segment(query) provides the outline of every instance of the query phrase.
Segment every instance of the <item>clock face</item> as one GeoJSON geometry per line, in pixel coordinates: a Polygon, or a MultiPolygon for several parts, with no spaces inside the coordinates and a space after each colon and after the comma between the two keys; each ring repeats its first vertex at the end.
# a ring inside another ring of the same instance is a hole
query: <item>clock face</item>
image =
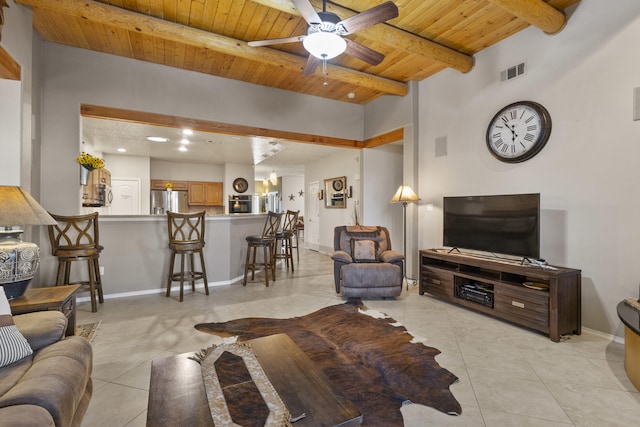
{"type": "Polygon", "coordinates": [[[243,193],[247,191],[248,187],[248,182],[243,178],[236,178],[233,182],[233,187],[235,191],[239,193],[243,193]]]}
{"type": "Polygon", "coordinates": [[[525,161],[537,154],[544,146],[549,138],[551,130],[551,119],[547,110],[540,104],[529,101],[521,101],[506,106],[495,115],[488,127],[486,137],[487,147],[494,157],[502,161],[513,163],[525,161]]]}

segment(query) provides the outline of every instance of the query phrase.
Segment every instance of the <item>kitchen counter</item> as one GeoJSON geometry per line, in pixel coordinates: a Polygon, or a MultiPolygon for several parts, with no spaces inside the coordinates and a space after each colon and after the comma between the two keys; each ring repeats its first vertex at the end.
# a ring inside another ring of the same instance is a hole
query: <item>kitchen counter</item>
{"type": "MultiPolygon", "coordinates": [[[[105,296],[110,297],[164,292],[166,288],[166,279],[169,267],[170,251],[168,247],[167,220],[166,215],[100,215],[99,220],[100,244],[105,247],[100,257],[100,265],[105,269],[102,278],[105,296]]],[[[242,280],[247,248],[245,236],[260,234],[263,228],[266,214],[225,214],[205,217],[205,246],[204,250],[209,286],[227,285],[242,280]]],[[[45,231],[41,236],[41,264],[38,286],[50,286],[55,281],[57,264],[57,259],[51,255],[46,229],[42,227],[45,231]]],[[[77,272],[83,272],[87,269],[80,262],[73,266],[72,279],[77,272]]]]}
{"type": "MultiPolygon", "coordinates": [[[[153,214],[145,215],[101,215],[99,217],[99,223],[106,222],[133,221],[162,221],[166,222],[167,218],[166,214],[152,215],[153,214]]],[[[265,218],[267,213],[258,213],[256,214],[222,214],[206,215],[204,221],[238,219],[255,219],[256,217],[265,218]]]]}

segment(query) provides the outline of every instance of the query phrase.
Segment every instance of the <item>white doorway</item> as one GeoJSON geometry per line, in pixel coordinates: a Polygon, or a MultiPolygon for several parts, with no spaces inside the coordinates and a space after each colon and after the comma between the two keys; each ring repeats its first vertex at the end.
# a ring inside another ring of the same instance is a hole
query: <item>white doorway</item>
{"type": "Polygon", "coordinates": [[[115,215],[139,215],[141,210],[140,197],[140,189],[141,183],[139,178],[118,178],[116,179],[112,179],[112,187],[113,199],[110,210],[110,214],[115,215]]]}
{"type": "Polygon", "coordinates": [[[319,186],[319,182],[310,182],[307,193],[309,196],[308,211],[305,216],[306,221],[305,228],[305,248],[317,251],[320,249],[319,238],[320,227],[319,223],[320,203],[318,198],[319,186]]]}

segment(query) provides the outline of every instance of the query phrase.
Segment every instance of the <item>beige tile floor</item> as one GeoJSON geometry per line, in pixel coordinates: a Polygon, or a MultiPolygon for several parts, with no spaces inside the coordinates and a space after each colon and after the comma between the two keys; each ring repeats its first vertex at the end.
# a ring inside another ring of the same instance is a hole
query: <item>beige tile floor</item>
{"type": "MultiPolygon", "coordinates": [[[[409,405],[402,408],[406,426],[636,426],[640,421],[640,394],[626,378],[623,363],[623,346],[587,332],[559,343],[553,343],[545,336],[429,297],[418,295],[417,286],[412,286],[395,300],[366,300],[366,306],[386,313],[405,325],[412,334],[442,352],[435,360],[460,378],[450,389],[463,407],[462,416],[452,417],[421,405],[409,405]]],[[[276,281],[267,288],[260,282],[213,287],[208,297],[200,290],[186,295],[183,304],[177,301],[176,290],[170,299],[161,294],[106,300],[97,313],[91,313],[89,301],[78,304],[78,323],[103,321],[94,340],[93,397],[82,426],[145,426],[151,359],[198,350],[220,341],[216,337],[198,332],[193,327],[195,323],[227,320],[250,316],[283,318],[307,314],[323,307],[343,302],[334,291],[331,260],[327,255],[301,249],[300,261],[294,274],[279,267],[276,281]]]]}

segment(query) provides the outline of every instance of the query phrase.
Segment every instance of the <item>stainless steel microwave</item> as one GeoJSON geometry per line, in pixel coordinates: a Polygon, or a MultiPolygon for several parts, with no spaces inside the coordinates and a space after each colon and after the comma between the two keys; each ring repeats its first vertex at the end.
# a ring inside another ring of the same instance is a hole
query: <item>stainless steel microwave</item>
{"type": "Polygon", "coordinates": [[[249,195],[229,195],[229,214],[248,213],[252,213],[252,197],[249,195]]]}

